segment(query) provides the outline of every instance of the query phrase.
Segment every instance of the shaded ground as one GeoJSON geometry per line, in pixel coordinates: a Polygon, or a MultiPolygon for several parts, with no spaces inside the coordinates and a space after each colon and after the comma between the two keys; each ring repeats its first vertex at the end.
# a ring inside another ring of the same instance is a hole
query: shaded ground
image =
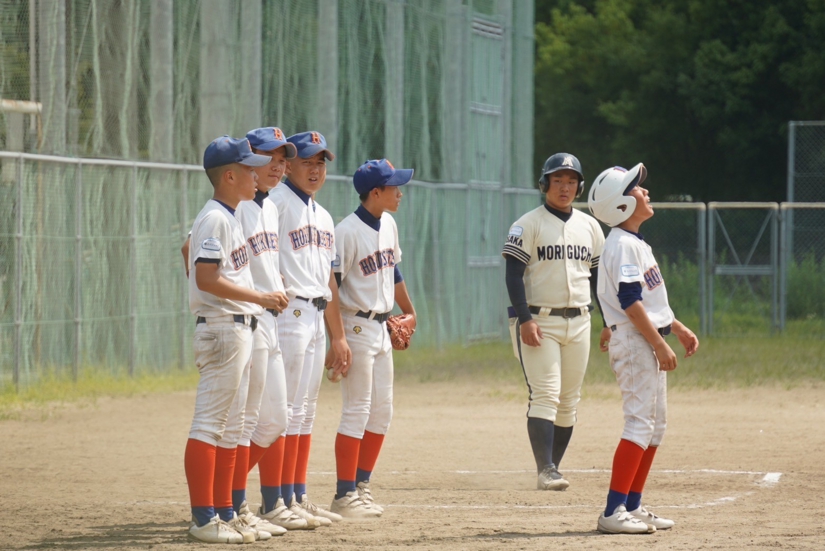
{"type": "MultiPolygon", "coordinates": [[[[656,512],[678,521],[675,529],[649,536],[603,536],[594,530],[606,493],[612,456],[622,425],[620,399],[613,386],[590,387],[581,405],[579,423],[562,469],[572,486],[562,493],[536,491],[524,416],[524,389],[507,383],[479,382],[400,383],[396,388],[396,414],[373,480],[373,495],[387,508],[382,520],[339,524],[312,532],[294,532],[255,547],[299,546],[303,549],[387,549],[409,547],[428,549],[611,549],[621,545],[678,549],[825,549],[822,496],[825,489],[825,405],[822,388],[671,391],[669,431],[654,464],[644,501],[656,512]]],[[[132,398],[100,399],[95,403],[24,413],[20,419],[0,421],[0,504],[7,512],[2,549],[192,549],[200,546],[186,541],[188,495],[183,469],[183,452],[194,402],[194,391],[132,398]]],[[[310,465],[310,497],[327,505],[335,488],[333,445],[340,402],[337,386],[324,382],[310,465]]],[[[250,478],[251,501],[257,501],[257,471],[250,478]]]]}

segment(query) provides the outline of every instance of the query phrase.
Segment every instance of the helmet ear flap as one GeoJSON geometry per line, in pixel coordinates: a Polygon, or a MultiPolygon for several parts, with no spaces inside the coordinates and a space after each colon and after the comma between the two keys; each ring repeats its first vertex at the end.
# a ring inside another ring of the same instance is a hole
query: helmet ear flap
{"type": "Polygon", "coordinates": [[[585,183],[583,179],[579,181],[579,182],[576,195],[576,198],[579,198],[582,194],[584,189],[585,183]]]}
{"type": "Polygon", "coordinates": [[[539,190],[540,190],[542,194],[546,194],[548,189],[549,181],[547,174],[543,174],[540,178],[538,182],[539,186],[539,190]]]}

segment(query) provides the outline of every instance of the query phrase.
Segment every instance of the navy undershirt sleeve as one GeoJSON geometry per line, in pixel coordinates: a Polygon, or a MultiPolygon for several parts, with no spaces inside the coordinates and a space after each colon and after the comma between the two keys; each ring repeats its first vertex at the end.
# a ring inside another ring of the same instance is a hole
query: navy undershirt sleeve
{"type": "Polygon", "coordinates": [[[526,292],[523,279],[526,268],[526,264],[509,255],[505,255],[506,265],[505,280],[511,304],[515,310],[520,323],[525,323],[532,320],[532,314],[530,313],[526,299],[526,292]]]}
{"type": "Polygon", "coordinates": [[[403,275],[402,274],[397,264],[394,268],[394,283],[397,284],[403,281],[404,281],[403,275]]]}
{"type": "Polygon", "coordinates": [[[598,267],[590,269],[590,284],[591,292],[593,299],[598,307],[603,323],[603,327],[607,327],[603,311],[598,298],[598,267]]]}
{"type": "Polygon", "coordinates": [[[340,290],[342,279],[342,274],[339,272],[334,272],[334,276],[337,284],[340,290]]]}
{"type": "Polygon", "coordinates": [[[618,296],[622,310],[625,310],[634,303],[642,300],[642,287],[640,282],[634,282],[630,283],[620,282],[619,287],[618,296]]]}

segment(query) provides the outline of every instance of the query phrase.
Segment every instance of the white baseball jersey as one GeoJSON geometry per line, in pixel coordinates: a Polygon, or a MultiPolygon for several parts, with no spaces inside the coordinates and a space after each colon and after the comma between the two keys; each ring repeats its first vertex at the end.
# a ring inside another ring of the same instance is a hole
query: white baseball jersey
{"type": "Polygon", "coordinates": [[[218,264],[220,275],[236,285],[253,289],[252,273],[249,267],[249,254],[241,225],[232,209],[213,199],[208,201],[196,218],[192,228],[189,251],[190,275],[188,280],[190,308],[191,312],[197,316],[210,317],[232,314],[244,314],[259,315],[263,313],[263,308],[258,304],[221,298],[200,290],[196,282],[196,272],[199,259],[218,264]]]}
{"type": "Polygon", "coordinates": [[[602,230],[595,218],[575,209],[566,223],[542,205],[519,218],[511,227],[502,252],[502,256],[510,256],[526,264],[524,279],[527,305],[547,308],[584,307],[591,303],[589,281],[591,269],[598,266],[605,240],[602,230]]]}
{"type": "Polygon", "coordinates": [[[342,281],[339,292],[340,303],[343,310],[383,313],[391,311],[394,304],[395,281],[394,276],[395,267],[401,260],[401,253],[396,222],[390,214],[385,212],[380,218],[378,231],[368,224],[355,212],[346,217],[335,229],[338,254],[333,265],[334,272],[341,274],[342,281]]]}
{"type": "Polygon", "coordinates": [[[324,297],[327,301],[332,299],[329,283],[332,262],[335,256],[334,223],[328,212],[310,197],[294,186],[287,180],[270,192],[269,197],[277,208],[279,220],[279,261],[281,273],[284,277],[285,291],[290,299],[298,296],[310,299],[324,297]]]}
{"type": "Polygon", "coordinates": [[[256,191],[256,200],[240,202],[236,214],[242,226],[250,255],[249,259],[253,282],[256,289],[264,293],[285,291],[279,268],[279,221],[278,212],[273,202],[265,200],[266,195],[256,191]]]}
{"type": "Polygon", "coordinates": [[[621,306],[618,296],[619,283],[627,283],[640,282],[642,287],[642,303],[653,325],[658,328],[666,327],[674,321],[674,315],[669,306],[665,284],[651,248],[643,239],[633,233],[614,227],[608,235],[599,269],[598,294],[607,326],[631,323],[621,306]]]}

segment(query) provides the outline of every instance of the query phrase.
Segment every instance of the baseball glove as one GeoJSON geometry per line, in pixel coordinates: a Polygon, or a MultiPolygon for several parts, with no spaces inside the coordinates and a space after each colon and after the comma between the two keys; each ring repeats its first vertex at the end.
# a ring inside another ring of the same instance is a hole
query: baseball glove
{"type": "Polygon", "coordinates": [[[389,317],[386,322],[387,328],[390,334],[392,346],[394,350],[405,350],[409,348],[412,336],[415,331],[416,321],[414,316],[410,314],[403,314],[389,317]]]}

